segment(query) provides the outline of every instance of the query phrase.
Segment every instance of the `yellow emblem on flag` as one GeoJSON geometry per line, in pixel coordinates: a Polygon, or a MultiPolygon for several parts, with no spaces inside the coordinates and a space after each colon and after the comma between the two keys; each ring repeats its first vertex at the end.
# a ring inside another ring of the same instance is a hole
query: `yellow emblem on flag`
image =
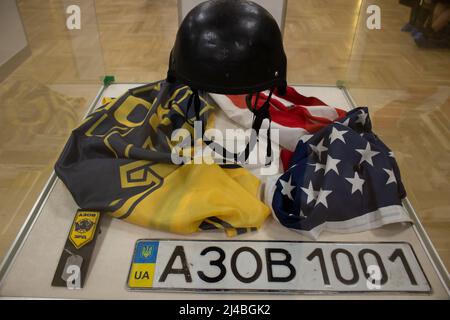
{"type": "Polygon", "coordinates": [[[95,232],[100,216],[100,212],[96,211],[78,211],[73,222],[70,233],[69,238],[72,244],[78,249],[79,249],[88,243],[94,238],[95,232]]]}

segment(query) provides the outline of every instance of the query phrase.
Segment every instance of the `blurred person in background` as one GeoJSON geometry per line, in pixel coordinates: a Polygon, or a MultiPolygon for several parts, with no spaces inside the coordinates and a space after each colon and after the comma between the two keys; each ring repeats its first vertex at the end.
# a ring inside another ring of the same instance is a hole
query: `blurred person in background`
{"type": "Polygon", "coordinates": [[[450,0],[400,0],[400,3],[411,7],[410,21],[401,30],[405,32],[410,32],[416,43],[419,47],[428,48],[450,48],[450,0]]]}

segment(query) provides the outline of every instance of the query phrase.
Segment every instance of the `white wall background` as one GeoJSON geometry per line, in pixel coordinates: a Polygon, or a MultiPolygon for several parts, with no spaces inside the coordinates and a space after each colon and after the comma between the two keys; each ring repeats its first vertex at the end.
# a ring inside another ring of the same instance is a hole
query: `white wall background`
{"type": "MultiPolygon", "coordinates": [[[[284,26],[285,11],[286,5],[286,0],[251,0],[260,5],[270,12],[277,22],[282,32],[283,32],[284,26]]],[[[188,12],[194,7],[199,4],[206,0],[178,0],[179,25],[183,19],[188,12]]]]}

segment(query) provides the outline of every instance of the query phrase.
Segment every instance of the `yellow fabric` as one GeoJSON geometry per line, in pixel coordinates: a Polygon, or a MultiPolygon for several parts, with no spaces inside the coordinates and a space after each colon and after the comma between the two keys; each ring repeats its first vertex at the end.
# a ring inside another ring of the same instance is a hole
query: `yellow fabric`
{"type": "MultiPolygon", "coordinates": [[[[215,164],[210,165],[204,164],[190,164],[179,167],[168,165],[158,164],[152,169],[156,172],[167,174],[163,179],[161,186],[139,201],[131,213],[125,220],[135,224],[181,234],[187,234],[201,230],[200,226],[205,220],[219,229],[225,229],[229,235],[236,235],[235,228],[259,228],[270,213],[270,209],[258,198],[260,182],[256,177],[243,168],[225,169],[215,164]],[[212,221],[206,219],[217,217],[212,221]],[[217,223],[218,218],[223,223],[217,223]]],[[[129,199],[132,200],[111,214],[116,217],[121,217],[126,213],[131,204],[135,204],[135,199],[129,199]]]]}

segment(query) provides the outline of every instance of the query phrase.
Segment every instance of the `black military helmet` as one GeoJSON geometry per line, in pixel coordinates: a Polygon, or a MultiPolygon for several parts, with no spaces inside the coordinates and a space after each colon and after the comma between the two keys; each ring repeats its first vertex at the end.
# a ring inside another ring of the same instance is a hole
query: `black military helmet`
{"type": "Polygon", "coordinates": [[[184,19],[177,33],[175,44],[171,52],[168,73],[168,82],[177,81],[188,85],[193,89],[222,94],[239,94],[250,93],[277,88],[281,95],[286,89],[286,56],[283,48],[281,32],[275,20],[267,10],[254,2],[239,0],[211,0],[202,3],[192,9],[184,19]]]}

